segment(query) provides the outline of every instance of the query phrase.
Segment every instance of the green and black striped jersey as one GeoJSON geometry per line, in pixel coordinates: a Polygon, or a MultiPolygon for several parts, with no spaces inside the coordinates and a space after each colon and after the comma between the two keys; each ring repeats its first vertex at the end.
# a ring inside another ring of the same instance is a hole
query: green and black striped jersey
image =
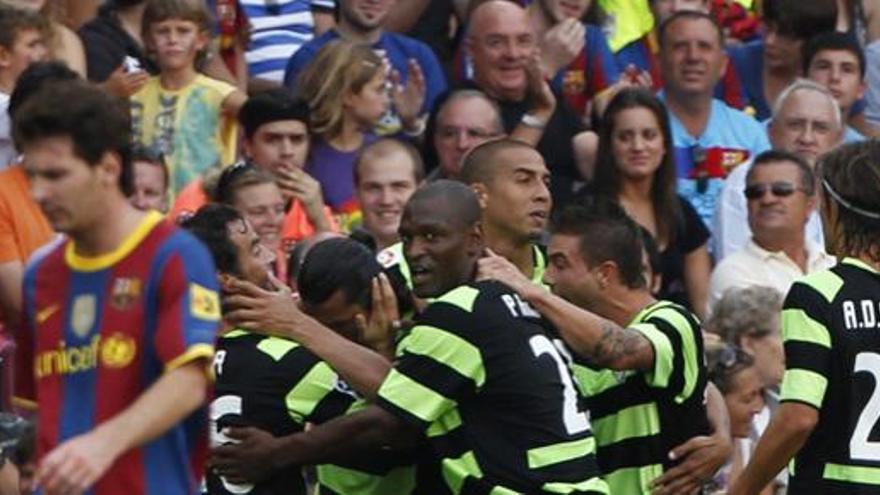
{"type": "Polygon", "coordinates": [[[380,388],[378,405],[425,431],[440,461],[443,478],[453,494],[567,494],[608,493],[607,485],[599,477],[588,414],[581,409],[581,398],[574,384],[568,361],[553,341],[540,315],[507,286],[496,282],[480,282],[461,286],[438,298],[417,318],[415,328],[399,343],[397,362],[380,388]]]}
{"type": "MultiPolygon", "coordinates": [[[[263,336],[236,329],[219,338],[214,361],[215,382],[215,398],[210,406],[212,444],[217,445],[230,441],[220,432],[225,426],[257,426],[277,437],[302,431],[306,423],[321,423],[361,408],[363,401],[328,365],[304,347],[291,340],[263,336]]],[[[363,461],[342,466],[326,466],[323,479],[332,487],[341,488],[346,495],[380,495],[391,493],[406,495],[410,492],[414,477],[413,468],[397,468],[404,462],[379,449],[363,456],[363,461]]],[[[243,494],[257,495],[306,494],[306,486],[300,469],[288,469],[257,485],[233,485],[210,472],[206,480],[207,493],[214,495],[243,494]]]]}
{"type": "Polygon", "coordinates": [[[819,420],[810,437],[795,457],[790,468],[789,493],[854,494],[880,494],[880,331],[880,274],[868,265],[856,259],[846,258],[833,268],[806,276],[791,287],[784,304],[782,322],[786,361],[786,369],[781,389],[781,402],[799,402],[819,410],[819,420]]]}
{"type": "MultiPolygon", "coordinates": [[[[397,453],[388,451],[374,451],[362,455],[356,460],[351,460],[344,465],[326,464],[317,466],[317,495],[408,495],[413,493],[416,488],[416,470],[412,460],[412,454],[408,452],[397,453]]],[[[368,402],[360,398],[348,410],[347,415],[365,408],[368,402]]]]}
{"type": "Polygon", "coordinates": [[[651,494],[650,483],[672,465],[667,452],[691,437],[711,433],[705,406],[705,391],[707,380],[701,330],[697,319],[683,307],[667,301],[658,301],[641,310],[628,326],[643,333],[653,346],[655,358],[654,368],[649,371],[630,371],[622,372],[594,369],[576,357],[575,375],[585,395],[597,444],[598,464],[613,494],[651,494]]]}

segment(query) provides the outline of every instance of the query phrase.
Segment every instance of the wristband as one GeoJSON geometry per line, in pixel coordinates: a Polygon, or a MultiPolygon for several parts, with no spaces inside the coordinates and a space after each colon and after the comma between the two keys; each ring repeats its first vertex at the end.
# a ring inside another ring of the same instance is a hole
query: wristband
{"type": "Polygon", "coordinates": [[[521,123],[526,126],[534,129],[543,130],[546,128],[548,121],[529,113],[524,113],[521,119],[521,123]]]}

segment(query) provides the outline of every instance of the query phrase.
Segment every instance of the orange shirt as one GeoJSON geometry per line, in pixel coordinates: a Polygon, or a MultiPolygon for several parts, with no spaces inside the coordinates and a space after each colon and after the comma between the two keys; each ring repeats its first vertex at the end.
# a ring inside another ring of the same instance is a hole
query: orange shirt
{"type": "Polygon", "coordinates": [[[48,221],[43,214],[40,208],[32,198],[30,192],[29,179],[21,166],[12,166],[0,172],[0,263],[19,261],[24,264],[33,252],[50,241],[54,237],[54,233],[48,221]]]}

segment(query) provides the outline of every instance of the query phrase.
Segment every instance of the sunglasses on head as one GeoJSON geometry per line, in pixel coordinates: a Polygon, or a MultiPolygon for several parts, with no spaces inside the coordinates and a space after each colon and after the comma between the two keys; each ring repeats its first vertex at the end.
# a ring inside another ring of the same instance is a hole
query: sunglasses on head
{"type": "Polygon", "coordinates": [[[775,182],[771,183],[758,183],[747,186],[744,190],[745,197],[750,200],[753,200],[763,198],[768,191],[772,193],[773,196],[780,197],[788,197],[797,191],[802,189],[789,182],[775,182]]]}

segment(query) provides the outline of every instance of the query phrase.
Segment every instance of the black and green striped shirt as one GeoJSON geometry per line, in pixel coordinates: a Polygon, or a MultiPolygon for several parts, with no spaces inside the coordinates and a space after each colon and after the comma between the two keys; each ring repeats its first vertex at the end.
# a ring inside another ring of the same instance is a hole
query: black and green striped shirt
{"type": "MultiPolygon", "coordinates": [[[[328,365],[304,347],[291,340],[263,336],[236,329],[219,338],[214,362],[216,398],[211,403],[212,444],[221,444],[228,440],[220,433],[223,427],[243,425],[257,427],[277,436],[283,436],[302,431],[306,423],[321,423],[362,408],[364,402],[328,365]]],[[[406,495],[411,492],[415,476],[412,467],[398,467],[406,463],[392,454],[378,450],[363,455],[361,460],[340,466],[330,465],[318,466],[322,494],[369,495],[397,494],[406,495]]],[[[300,469],[288,469],[255,486],[235,486],[210,472],[206,480],[207,492],[213,495],[242,494],[262,495],[305,494],[307,489],[300,469]]]]}
{"type": "Polygon", "coordinates": [[[565,494],[608,493],[607,485],[599,478],[588,415],[581,408],[581,397],[576,389],[568,363],[552,340],[541,317],[507,286],[496,282],[480,282],[459,287],[436,299],[416,321],[416,325],[398,346],[398,361],[379,390],[379,405],[426,432],[440,461],[443,478],[453,494],[565,494]]]}
{"type": "Polygon", "coordinates": [[[786,361],[786,369],[781,389],[781,402],[799,402],[819,410],[819,420],[810,437],[795,457],[790,468],[790,493],[855,494],[880,494],[880,331],[880,274],[868,265],[856,259],[847,258],[833,268],[806,276],[792,286],[783,306],[782,322],[786,361]]]}
{"type": "Polygon", "coordinates": [[[710,430],[705,407],[705,389],[707,382],[701,330],[696,318],[684,308],[671,302],[660,301],[645,307],[628,326],[641,332],[653,346],[655,359],[653,370],[620,372],[593,369],[581,361],[574,371],[585,393],[598,449],[598,463],[613,494],[651,494],[650,483],[672,465],[667,452],[694,436],[708,434],[710,430]]]}

